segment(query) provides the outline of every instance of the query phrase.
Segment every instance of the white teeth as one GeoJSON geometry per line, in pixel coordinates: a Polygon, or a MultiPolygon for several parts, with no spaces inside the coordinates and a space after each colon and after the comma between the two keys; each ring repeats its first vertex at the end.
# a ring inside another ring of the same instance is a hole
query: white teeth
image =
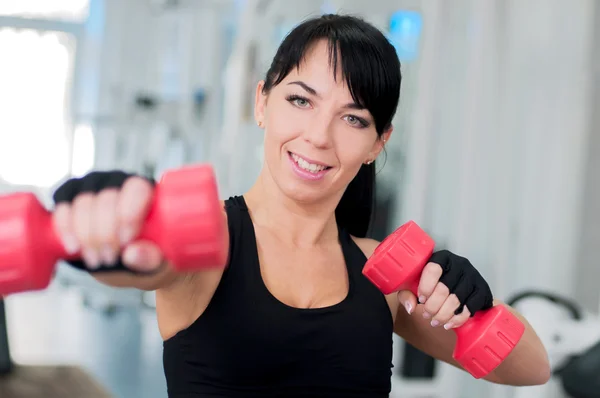
{"type": "Polygon", "coordinates": [[[312,164],[301,158],[297,155],[292,153],[292,157],[297,164],[303,169],[310,172],[315,173],[319,172],[325,169],[327,167],[320,165],[312,164]]]}

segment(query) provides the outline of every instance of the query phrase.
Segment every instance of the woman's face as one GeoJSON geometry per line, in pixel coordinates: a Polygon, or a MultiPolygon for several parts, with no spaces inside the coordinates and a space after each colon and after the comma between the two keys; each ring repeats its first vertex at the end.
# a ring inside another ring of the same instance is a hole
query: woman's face
{"type": "Polygon", "coordinates": [[[323,40],[317,43],[306,54],[304,61],[298,70],[292,70],[286,78],[266,95],[262,93],[264,82],[259,83],[256,94],[255,116],[259,124],[265,127],[264,146],[264,155],[267,171],[285,195],[301,202],[316,202],[336,195],[340,197],[347,186],[358,172],[362,164],[374,160],[383,148],[383,141],[388,139],[391,129],[379,138],[375,128],[375,123],[369,111],[356,105],[339,70],[335,80],[330,66],[327,42],[323,40]]]}

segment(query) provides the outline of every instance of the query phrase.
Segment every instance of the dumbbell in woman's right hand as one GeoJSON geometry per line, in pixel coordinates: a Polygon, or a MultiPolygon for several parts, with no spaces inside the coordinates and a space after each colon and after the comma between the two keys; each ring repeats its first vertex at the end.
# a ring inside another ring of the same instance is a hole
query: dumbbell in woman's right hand
{"type": "Polygon", "coordinates": [[[133,242],[142,229],[151,207],[153,200],[154,184],[148,179],[119,172],[93,172],[80,179],[71,179],[58,188],[54,195],[56,206],[53,216],[53,224],[64,247],[69,255],[80,253],[81,261],[69,261],[73,265],[91,270],[118,268],[142,272],[153,272],[163,264],[163,255],[156,242],[141,240],[133,242]]]}
{"type": "Polygon", "coordinates": [[[77,267],[92,270],[114,270],[121,269],[136,272],[151,272],[161,265],[163,257],[175,271],[184,272],[225,266],[228,252],[227,229],[212,167],[200,164],[166,172],[153,189],[151,184],[123,173],[97,172],[80,179],[72,179],[59,188],[55,197],[61,214],[54,215],[44,208],[32,193],[15,193],[0,197],[0,296],[19,292],[44,289],[49,284],[56,262],[62,259],[77,267]],[[130,211],[122,220],[119,208],[121,203],[130,211]],[[124,260],[105,266],[114,258],[124,260]],[[147,198],[149,185],[151,199],[147,198]]]}

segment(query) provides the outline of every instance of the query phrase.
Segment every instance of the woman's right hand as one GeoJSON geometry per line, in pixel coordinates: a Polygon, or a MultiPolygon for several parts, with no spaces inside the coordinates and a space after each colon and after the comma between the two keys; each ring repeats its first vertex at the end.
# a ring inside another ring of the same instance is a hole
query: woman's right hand
{"type": "Polygon", "coordinates": [[[158,245],[148,241],[139,241],[132,243],[139,233],[150,208],[154,189],[154,185],[150,180],[134,175],[116,171],[106,172],[93,172],[81,178],[70,179],[58,188],[54,195],[56,206],[53,216],[54,226],[68,254],[81,253],[81,259],[89,270],[126,268],[138,272],[151,272],[157,270],[163,263],[164,259],[158,245]],[[122,267],[114,267],[120,263],[122,267]]]}

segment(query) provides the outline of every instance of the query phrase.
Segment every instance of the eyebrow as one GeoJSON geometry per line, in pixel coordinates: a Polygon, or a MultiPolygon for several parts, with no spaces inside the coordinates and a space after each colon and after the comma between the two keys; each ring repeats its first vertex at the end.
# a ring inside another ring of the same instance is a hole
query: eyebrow
{"type": "MultiPolygon", "coordinates": [[[[287,84],[290,85],[297,85],[301,87],[310,94],[315,96],[319,98],[322,98],[318,92],[316,90],[305,83],[301,81],[293,81],[287,84]]],[[[365,109],[366,108],[354,102],[352,102],[345,105],[344,108],[350,109],[361,110],[365,109]]]]}

